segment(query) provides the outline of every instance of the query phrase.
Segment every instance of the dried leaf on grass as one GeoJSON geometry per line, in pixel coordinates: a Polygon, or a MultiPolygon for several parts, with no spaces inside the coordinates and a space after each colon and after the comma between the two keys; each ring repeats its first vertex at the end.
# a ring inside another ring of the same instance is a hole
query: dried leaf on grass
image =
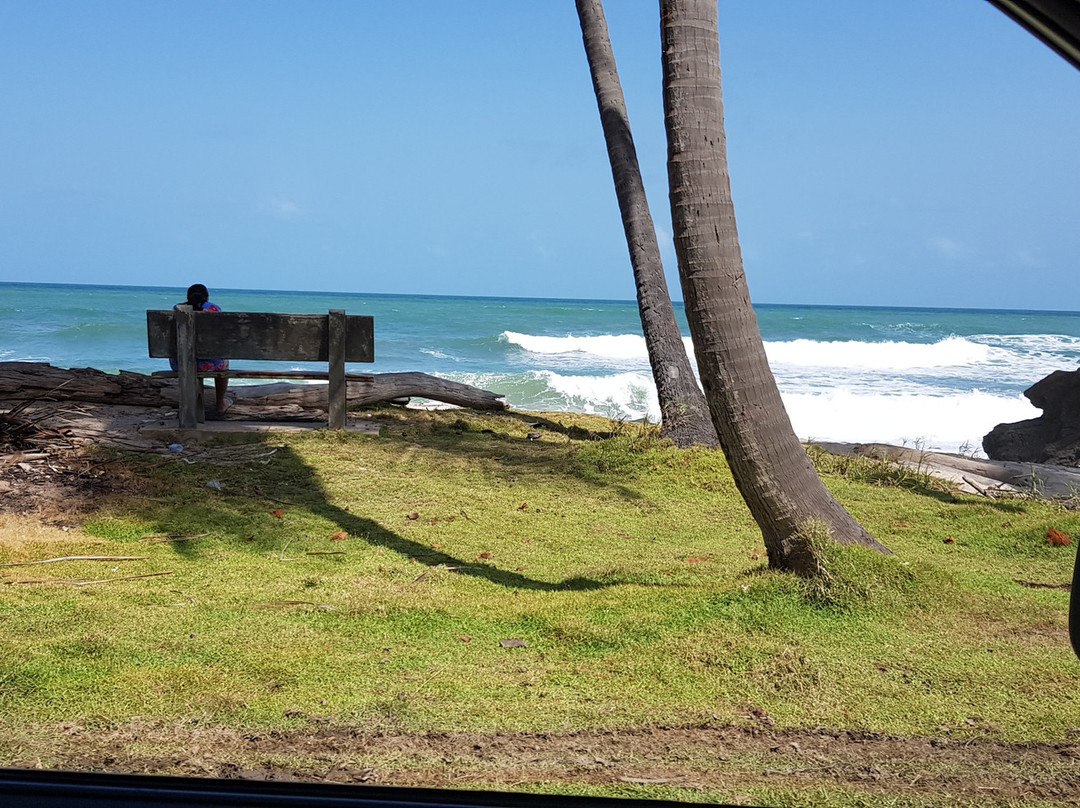
{"type": "Polygon", "coordinates": [[[1067,546],[1071,544],[1071,537],[1063,532],[1052,527],[1047,530],[1047,541],[1050,546],[1067,546]]]}

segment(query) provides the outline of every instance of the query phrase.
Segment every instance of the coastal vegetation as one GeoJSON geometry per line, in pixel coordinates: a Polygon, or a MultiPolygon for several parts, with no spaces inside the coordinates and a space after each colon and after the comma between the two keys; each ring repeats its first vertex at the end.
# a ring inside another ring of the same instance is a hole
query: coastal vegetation
{"type": "Polygon", "coordinates": [[[873,460],[812,453],[829,491],[896,552],[891,557],[823,540],[822,526],[807,524],[804,538],[815,551],[815,574],[801,577],[770,570],[760,536],[719,450],[672,448],[653,427],[572,414],[433,412],[386,409],[370,414],[380,434],[313,432],[242,444],[192,445],[170,455],[97,450],[86,473],[118,479],[116,493],[34,514],[2,516],[0,569],[0,765],[326,778],[789,804],[855,805],[886,796],[896,804],[939,804],[1034,795],[1052,804],[1080,794],[1074,756],[1080,718],[1065,619],[1073,548],[1048,544],[1047,531],[1080,534],[1080,515],[1053,501],[959,496],[926,476],[873,460]]]}

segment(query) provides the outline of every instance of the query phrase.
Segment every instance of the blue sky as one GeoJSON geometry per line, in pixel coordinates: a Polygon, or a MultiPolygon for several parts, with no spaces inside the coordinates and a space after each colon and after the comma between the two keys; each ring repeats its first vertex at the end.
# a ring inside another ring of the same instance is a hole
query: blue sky
{"type": "MultiPolygon", "coordinates": [[[[0,0],[0,280],[182,286],[198,280],[214,287],[626,299],[635,293],[573,1],[440,0],[272,2],[0,0]]],[[[720,31],[730,169],[747,274],[755,302],[1080,309],[1075,280],[1080,260],[1080,73],[982,0],[720,0],[720,31]]],[[[672,292],[679,296],[668,211],[656,1],[608,0],[606,12],[672,292]]]]}

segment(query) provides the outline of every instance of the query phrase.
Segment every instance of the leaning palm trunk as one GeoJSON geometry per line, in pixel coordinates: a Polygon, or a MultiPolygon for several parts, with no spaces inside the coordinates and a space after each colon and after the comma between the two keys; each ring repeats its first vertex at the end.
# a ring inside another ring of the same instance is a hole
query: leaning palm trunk
{"type": "Polygon", "coordinates": [[[795,435],[766,358],[744,274],[727,169],[717,32],[717,0],[660,0],[665,120],[668,142],[669,187],[677,255],[686,310],[700,374],[715,425],[737,485],[762,532],[771,567],[807,573],[816,567],[807,539],[811,522],[823,522],[836,542],[855,543],[884,552],[889,550],[874,540],[826,490],[795,435]]]}
{"type": "Polygon", "coordinates": [[[654,227],[648,205],[605,19],[601,0],[576,0],[585,48],[588,59],[636,285],[639,312],[662,415],[661,433],[682,448],[695,444],[717,446],[717,439],[704,396],[693,374],[671,304],[654,227]]]}

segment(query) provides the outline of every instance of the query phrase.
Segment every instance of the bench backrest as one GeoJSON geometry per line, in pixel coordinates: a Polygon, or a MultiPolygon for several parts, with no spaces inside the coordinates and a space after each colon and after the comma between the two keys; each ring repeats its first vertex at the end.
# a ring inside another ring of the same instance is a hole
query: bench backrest
{"type": "MultiPolygon", "coordinates": [[[[200,357],[236,359],[303,361],[329,361],[329,315],[252,312],[195,312],[195,355],[200,357]]],[[[364,315],[345,315],[344,362],[374,362],[373,317],[364,315]]],[[[164,358],[176,355],[176,316],[180,313],[173,310],[148,310],[146,314],[149,357],[164,358]]]]}

